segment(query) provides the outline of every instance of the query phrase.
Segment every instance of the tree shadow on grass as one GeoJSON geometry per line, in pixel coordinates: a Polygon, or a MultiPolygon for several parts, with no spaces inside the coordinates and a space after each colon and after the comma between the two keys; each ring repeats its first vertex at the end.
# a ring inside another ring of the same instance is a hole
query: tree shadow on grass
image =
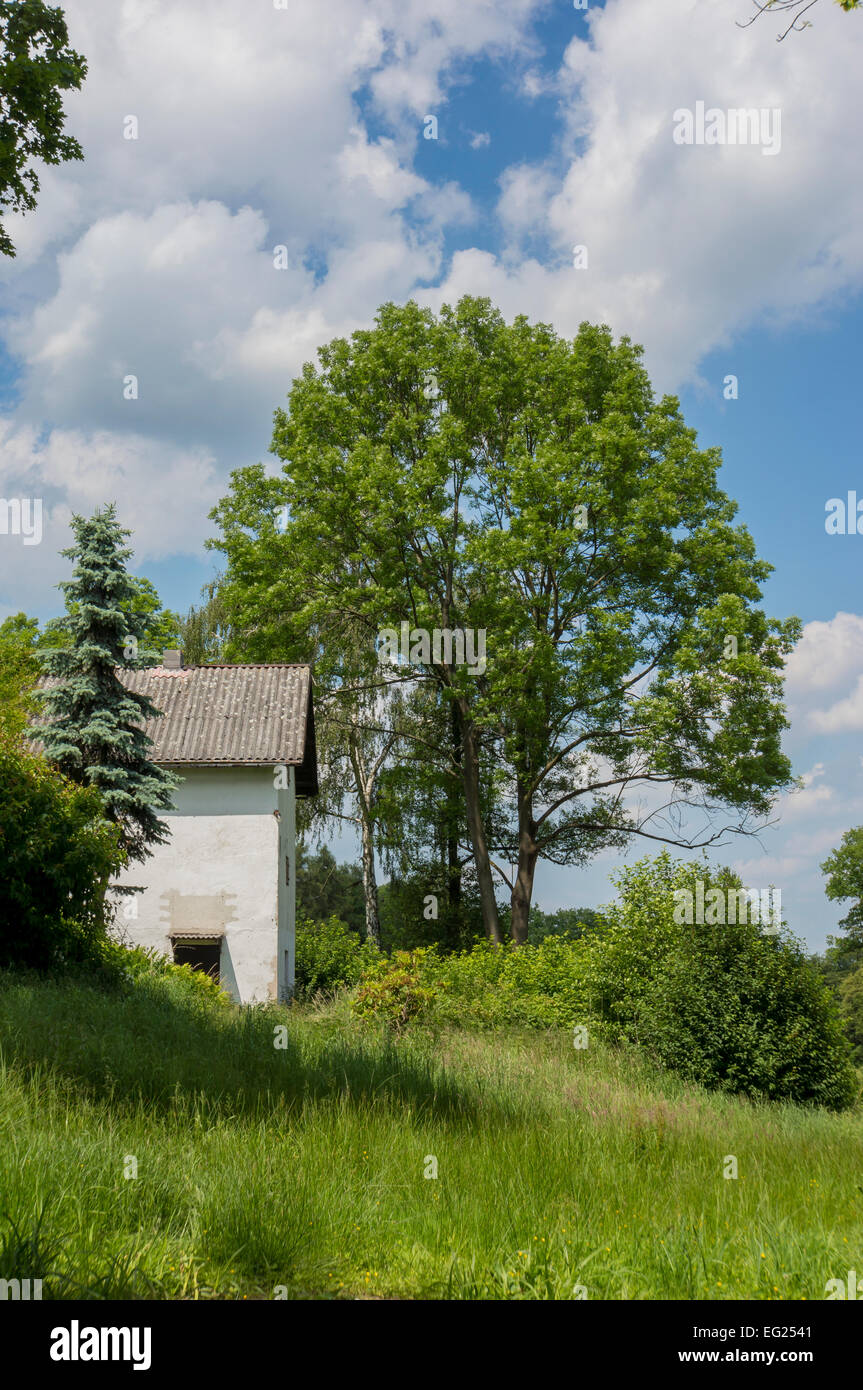
{"type": "Polygon", "coordinates": [[[46,981],[0,973],[0,1050],[6,1062],[64,1079],[72,1093],[119,1107],[144,1107],[167,1115],[189,1110],[207,1122],[238,1115],[251,1120],[297,1113],[307,1106],[336,1101],[360,1108],[385,1108],[402,1114],[409,1108],[413,1119],[434,1118],[469,1126],[481,1116],[512,1122],[517,1108],[451,1076],[434,1056],[405,1042],[358,1034],[352,1037],[323,1026],[295,1027],[286,1011],[275,1007],[222,1011],[172,997],[160,986],[140,985],[123,994],[75,982],[46,981]]]}

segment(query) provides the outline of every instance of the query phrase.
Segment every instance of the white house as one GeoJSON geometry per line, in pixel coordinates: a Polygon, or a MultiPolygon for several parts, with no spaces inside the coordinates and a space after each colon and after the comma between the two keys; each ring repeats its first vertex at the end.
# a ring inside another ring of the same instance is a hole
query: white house
{"type": "Polygon", "coordinates": [[[143,726],[152,741],[151,760],[183,777],[170,812],[160,812],[171,830],[170,840],[142,864],[130,864],[117,882],[142,886],[144,891],[124,900],[118,919],[130,944],[156,948],[176,960],[211,972],[238,1002],[290,998],[295,980],[296,798],[317,793],[317,769],[310,669],[307,665],[255,664],[183,666],[180,652],[165,651],[161,667],[117,673],[129,689],[148,696],[161,713],[143,726]]]}

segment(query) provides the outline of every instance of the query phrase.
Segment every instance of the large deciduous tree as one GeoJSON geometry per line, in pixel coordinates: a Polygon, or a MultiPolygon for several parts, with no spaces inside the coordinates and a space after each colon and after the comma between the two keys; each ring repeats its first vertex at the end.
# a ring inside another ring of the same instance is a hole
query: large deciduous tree
{"type": "Polygon", "coordinates": [[[584,863],[598,851],[637,836],[688,847],[719,843],[727,830],[750,831],[791,777],[783,751],[782,662],[799,631],[799,623],[770,621],[756,605],[768,570],[717,482],[718,450],[700,450],[673,397],[655,399],[637,346],[586,323],[571,342],[521,316],[508,326],[488,301],[468,297],[436,315],[414,304],[382,306],[373,328],[327,344],[291,387],[289,410],[276,412],[273,450],[285,463],[281,480],[251,469],[235,480],[233,551],[228,572],[259,616],[290,566],[291,626],[318,628],[345,614],[375,644],[384,630],[409,625],[411,662],[418,679],[434,685],[457,730],[463,800],[486,934],[501,940],[494,879],[511,859],[512,934],[525,941],[537,862],[584,863]],[[428,643],[434,630],[486,636],[486,662],[465,660],[457,642],[428,643]],[[247,505],[251,495],[289,512],[279,552],[273,550],[274,529],[247,505]]]}
{"type": "MultiPolygon", "coordinates": [[[[40,185],[33,160],[53,165],[84,158],[78,141],[63,132],[64,123],[63,92],[80,88],[88,70],[84,58],[69,46],[67,26],[62,10],[41,0],[0,0],[0,211],[26,212],[35,208],[40,185]]],[[[0,225],[0,253],[14,257],[15,250],[9,234],[0,225]]]]}

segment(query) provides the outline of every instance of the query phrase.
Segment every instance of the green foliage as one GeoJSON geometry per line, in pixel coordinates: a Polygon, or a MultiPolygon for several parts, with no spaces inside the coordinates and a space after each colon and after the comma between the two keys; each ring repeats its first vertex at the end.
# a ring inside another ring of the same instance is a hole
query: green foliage
{"type": "Polygon", "coordinates": [[[444,956],[431,950],[423,956],[423,979],[439,992],[435,1005],[435,1017],[457,1024],[482,1028],[517,1026],[536,1028],[570,1027],[587,1019],[586,968],[586,943],[550,934],[537,945],[517,946],[509,941],[498,947],[480,940],[469,950],[444,956]]]}
{"type": "Polygon", "coordinates": [[[105,955],[105,964],[124,985],[126,992],[151,990],[161,998],[182,1007],[197,1007],[206,1010],[214,1006],[224,1009],[232,1005],[231,996],[206,972],[195,969],[187,964],[177,964],[155,948],[129,947],[111,939],[105,955]]]}
{"type": "Polygon", "coordinates": [[[378,955],[376,948],[362,942],[358,934],[333,915],[327,920],[313,920],[298,915],[296,926],[296,948],[295,989],[297,999],[309,999],[320,993],[332,993],[357,983],[363,971],[378,955]]]}
{"type": "Polygon", "coordinates": [[[833,941],[833,948],[837,956],[857,956],[863,949],[863,826],[846,831],[838,848],[831,853],[821,866],[823,872],[827,877],[825,891],[828,898],[842,902],[851,900],[852,906],[839,924],[847,933],[846,938],[833,941]]]}
{"type": "Polygon", "coordinates": [[[76,562],[73,579],[62,584],[67,604],[66,626],[72,643],[44,653],[45,672],[55,680],[39,693],[44,718],[32,731],[42,742],[46,757],[71,779],[100,790],[106,817],[120,827],[122,840],[130,858],[143,861],[151,853],[149,846],[167,841],[169,828],[156,816],[156,808],[168,809],[178,779],[149,760],[150,741],[141,727],[145,718],[158,713],[150,699],[126,689],[116,673],[119,666],[144,667],[158,662],[158,655],[142,649],[149,616],[134,608],[142,587],[127,574],[125,562],[131,553],[122,543],[129,533],[118,525],[113,504],[86,518],[75,516],[71,522],[76,544],[62,553],[76,562]]]}
{"type": "Polygon", "coordinates": [[[320,921],[332,917],[338,918],[362,937],[365,929],[365,912],[362,881],[362,869],[357,864],[337,864],[334,855],[326,846],[321,846],[314,855],[300,842],[297,846],[296,880],[297,884],[297,915],[320,921]]]}
{"type": "Polygon", "coordinates": [[[422,965],[426,952],[421,948],[414,951],[397,951],[389,958],[382,956],[368,965],[364,971],[352,1005],[353,1016],[366,1021],[383,1023],[398,1036],[411,1023],[417,1021],[426,1015],[439,994],[438,984],[424,983],[422,965]]]}
{"type": "Polygon", "coordinates": [[[227,644],[231,639],[231,630],[223,599],[216,581],[212,581],[202,590],[204,602],[199,606],[192,605],[184,616],[178,619],[178,643],[182,650],[185,663],[189,665],[207,664],[225,660],[227,644]]]}
{"type": "Polygon", "coordinates": [[[483,670],[433,652],[415,655],[418,735],[400,795],[420,807],[431,783],[446,780],[463,806],[439,828],[455,833],[468,826],[487,933],[500,932],[488,846],[523,850],[522,885],[513,899],[512,934],[527,938],[530,888],[536,862],[582,863],[640,830],[636,798],[619,795],[657,777],[710,818],[739,812],[738,826],[767,813],[792,776],[780,743],[787,723],[782,702],[783,663],[801,625],[769,618],[758,605],[769,568],[718,482],[719,450],[700,448],[674,397],[656,399],[637,344],[585,322],[571,341],[521,315],[509,324],[487,299],[468,296],[436,313],[415,303],[381,305],[372,327],[326,344],[292,384],[288,409],[276,412],[272,450],[285,464],[280,477],[257,465],[233,473],[230,493],[213,512],[222,535],[211,543],[228,558],[223,590],[235,625],[263,655],[277,649],[300,656],[343,613],[372,649],[384,628],[487,632],[488,652],[483,670]],[[725,656],[729,635],[737,639],[737,653],[725,656]]]}
{"type": "MultiPolygon", "coordinates": [[[[78,141],[62,132],[65,120],[62,93],[80,88],[88,70],[84,58],[68,46],[68,31],[62,10],[41,0],[0,0],[0,211],[24,212],[34,209],[40,182],[31,161],[40,160],[50,165],[84,158],[78,141]]],[[[0,225],[0,253],[13,257],[16,251],[8,234],[0,225]]]]}
{"type": "Polygon", "coordinates": [[[766,936],[757,923],[685,924],[675,923],[675,889],[695,890],[696,881],[725,890],[742,886],[734,874],[699,863],[674,863],[666,852],[655,859],[644,859],[618,873],[619,900],[607,911],[608,930],[595,940],[588,957],[590,1007],[616,1036],[634,1041],[657,1062],[702,1085],[739,1094],[823,1105],[837,1110],[852,1105],[858,1091],[847,1044],[831,994],[797,942],[788,935],[766,936]]]}
{"type": "Polygon", "coordinates": [[[469,867],[458,878],[458,895],[454,902],[450,895],[450,881],[446,867],[432,859],[415,866],[411,873],[392,876],[379,890],[382,947],[388,951],[437,945],[444,951],[467,949],[475,940],[483,938],[478,896],[474,877],[469,867]],[[434,910],[434,905],[427,901],[430,895],[436,899],[437,917],[426,915],[434,910]]]}
{"type": "Polygon", "coordinates": [[[0,737],[20,738],[36,708],[33,693],[39,674],[39,664],[36,652],[36,641],[38,634],[38,621],[21,612],[5,619],[0,626],[0,737]]]}
{"type": "MultiPolygon", "coordinates": [[[[128,587],[123,596],[118,598],[118,606],[126,618],[126,630],[128,634],[137,633],[141,649],[157,664],[165,647],[177,647],[181,634],[182,620],[171,610],[163,608],[156,589],[152,582],[144,576],[127,574],[128,587]]],[[[67,612],[63,615],[49,619],[36,644],[41,651],[72,647],[74,639],[72,619],[78,616],[78,602],[70,596],[67,600],[67,612]]]]}
{"type": "Polygon", "coordinates": [[[106,824],[98,791],[74,785],[40,758],[0,738],[0,966],[23,966],[42,971],[104,963],[111,910],[106,898],[107,883],[125,862],[116,827],[106,824]]]}
{"type": "Polygon", "coordinates": [[[602,931],[602,914],[594,908],[561,908],[552,913],[547,913],[535,906],[531,910],[527,943],[537,945],[549,936],[557,936],[571,940],[577,940],[591,932],[602,931]]]}
{"type": "Polygon", "coordinates": [[[863,1066],[863,966],[858,966],[855,970],[846,976],[839,988],[839,1009],[852,1049],[855,1063],[859,1066],[863,1066]]]}
{"type": "Polygon", "coordinates": [[[843,1273],[863,1241],[861,1112],[836,1114],[786,1104],[754,1104],[698,1088],[626,1051],[595,1042],[578,1051],[565,1033],[475,1033],[453,1027],[432,1040],[420,1026],[395,1042],[387,1030],[354,1024],[340,1011],[182,1007],[153,986],[125,991],[0,972],[0,1173],[0,1277],[45,1277],[44,1299],[272,1300],[275,1285],[287,1285],[291,1299],[561,1299],[583,1283],[591,1300],[822,1300],[826,1276],[843,1273]],[[740,1154],[740,1181],[723,1181],[722,1156],[740,1154]],[[139,1181],[123,1181],[124,1155],[139,1155],[139,1181]],[[426,1155],[439,1159],[438,1180],[423,1180],[426,1155]],[[287,1048],[273,1047],[275,1022],[287,1026],[287,1048]]]}

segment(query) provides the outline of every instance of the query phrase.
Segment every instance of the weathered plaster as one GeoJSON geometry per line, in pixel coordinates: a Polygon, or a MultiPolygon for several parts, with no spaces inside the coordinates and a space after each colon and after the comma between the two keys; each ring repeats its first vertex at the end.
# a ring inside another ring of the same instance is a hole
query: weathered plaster
{"type": "Polygon", "coordinates": [[[289,788],[275,790],[273,768],[195,768],[182,771],[183,781],[174,796],[174,811],[163,813],[172,835],[167,845],[156,846],[151,859],[125,869],[118,882],[140,885],[145,889],[130,901],[136,915],[127,919],[128,907],[122,908],[117,920],[129,942],[172,954],[170,932],[199,931],[223,932],[220,967],[222,985],[240,1002],[256,1002],[287,995],[294,983],[295,875],[296,871],[294,771],[289,769],[289,788]]]}

